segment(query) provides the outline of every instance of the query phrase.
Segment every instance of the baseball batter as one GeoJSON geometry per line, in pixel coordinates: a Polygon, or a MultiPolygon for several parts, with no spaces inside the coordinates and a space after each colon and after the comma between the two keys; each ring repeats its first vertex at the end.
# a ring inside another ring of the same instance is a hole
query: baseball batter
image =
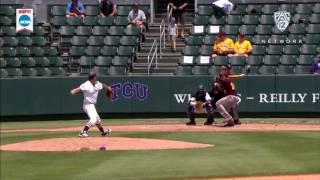
{"type": "Polygon", "coordinates": [[[229,126],[240,125],[238,110],[241,100],[237,95],[236,89],[234,84],[228,76],[227,74],[221,73],[220,75],[222,86],[225,92],[225,97],[222,98],[216,102],[216,106],[218,111],[224,118],[225,125],[223,126],[229,126]],[[231,116],[229,112],[233,113],[232,114],[231,116]]]}
{"type": "Polygon", "coordinates": [[[95,105],[97,101],[99,91],[103,89],[103,88],[107,90],[107,92],[112,92],[112,90],[108,85],[101,83],[97,81],[97,77],[95,72],[90,72],[88,76],[89,80],[84,83],[80,85],[80,87],[75,88],[70,91],[70,94],[73,95],[77,94],[81,92],[83,93],[83,109],[89,118],[88,122],[81,131],[79,135],[79,137],[88,137],[88,133],[87,133],[90,128],[95,125],[101,132],[101,136],[105,136],[111,133],[111,129],[107,129],[105,132],[101,122],[101,120],[96,110],[95,105]]]}
{"type": "Polygon", "coordinates": [[[210,104],[211,98],[208,92],[204,89],[203,85],[199,85],[199,87],[197,91],[190,99],[188,106],[187,112],[190,119],[190,122],[187,122],[186,125],[196,125],[195,118],[195,111],[199,111],[203,109],[205,109],[207,114],[207,121],[203,124],[206,125],[212,125],[212,124],[214,121],[213,113],[213,109],[211,103],[210,104]]]}

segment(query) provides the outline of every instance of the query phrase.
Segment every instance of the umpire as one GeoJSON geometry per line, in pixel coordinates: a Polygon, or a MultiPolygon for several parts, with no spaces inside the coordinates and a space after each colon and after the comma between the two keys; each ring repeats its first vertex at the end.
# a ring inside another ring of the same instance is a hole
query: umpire
{"type": "Polygon", "coordinates": [[[209,94],[205,89],[203,85],[199,85],[197,92],[190,98],[188,105],[187,113],[191,121],[186,123],[187,126],[196,125],[195,119],[195,115],[197,111],[198,112],[204,109],[206,110],[207,121],[203,124],[206,125],[212,125],[212,124],[214,121],[213,113],[213,109],[211,103],[211,98],[209,94]]]}

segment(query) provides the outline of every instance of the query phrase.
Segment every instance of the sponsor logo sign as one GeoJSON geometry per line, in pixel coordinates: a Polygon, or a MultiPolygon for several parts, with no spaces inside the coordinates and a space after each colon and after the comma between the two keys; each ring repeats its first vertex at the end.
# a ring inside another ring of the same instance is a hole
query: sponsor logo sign
{"type": "Polygon", "coordinates": [[[26,30],[32,32],[33,32],[33,9],[16,9],[16,32],[23,31],[21,30],[26,30]]]}
{"type": "Polygon", "coordinates": [[[290,22],[290,12],[284,11],[278,11],[274,12],[274,21],[276,25],[276,26],[280,31],[281,32],[285,31],[288,26],[290,22]]]}

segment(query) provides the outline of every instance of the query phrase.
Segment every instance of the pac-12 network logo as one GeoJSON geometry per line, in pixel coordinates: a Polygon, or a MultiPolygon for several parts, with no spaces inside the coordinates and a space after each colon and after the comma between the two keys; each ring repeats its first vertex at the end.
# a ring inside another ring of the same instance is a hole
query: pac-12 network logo
{"type": "Polygon", "coordinates": [[[33,9],[16,9],[16,32],[18,32],[24,30],[31,32],[33,32],[33,9]]]}
{"type": "Polygon", "coordinates": [[[277,11],[275,12],[274,13],[274,19],[276,26],[280,31],[281,32],[285,31],[288,26],[290,22],[290,16],[291,18],[290,12],[284,11],[277,11]]]}

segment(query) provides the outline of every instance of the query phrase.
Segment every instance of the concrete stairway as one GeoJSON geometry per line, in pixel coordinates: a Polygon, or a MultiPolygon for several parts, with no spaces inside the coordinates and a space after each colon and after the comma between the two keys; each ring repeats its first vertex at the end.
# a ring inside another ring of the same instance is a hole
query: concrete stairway
{"type": "MultiPolygon", "coordinates": [[[[143,75],[147,75],[148,67],[148,55],[154,40],[157,40],[159,44],[160,32],[160,24],[162,19],[166,19],[166,12],[164,3],[159,5],[160,9],[157,9],[155,17],[153,24],[149,24],[149,29],[145,36],[145,41],[141,43],[141,48],[136,54],[136,60],[132,64],[132,69],[129,75],[137,75],[135,76],[143,75]]],[[[177,66],[177,62],[181,56],[182,51],[185,45],[183,38],[177,38],[177,48],[176,52],[173,52],[169,41],[166,40],[166,48],[162,50],[162,59],[158,58],[158,66],[156,70],[155,66],[155,62],[150,70],[150,75],[173,75],[177,66]]],[[[193,10],[189,7],[188,11],[184,13],[185,17],[185,32],[186,38],[189,32],[192,25],[193,14],[193,10]]]]}

